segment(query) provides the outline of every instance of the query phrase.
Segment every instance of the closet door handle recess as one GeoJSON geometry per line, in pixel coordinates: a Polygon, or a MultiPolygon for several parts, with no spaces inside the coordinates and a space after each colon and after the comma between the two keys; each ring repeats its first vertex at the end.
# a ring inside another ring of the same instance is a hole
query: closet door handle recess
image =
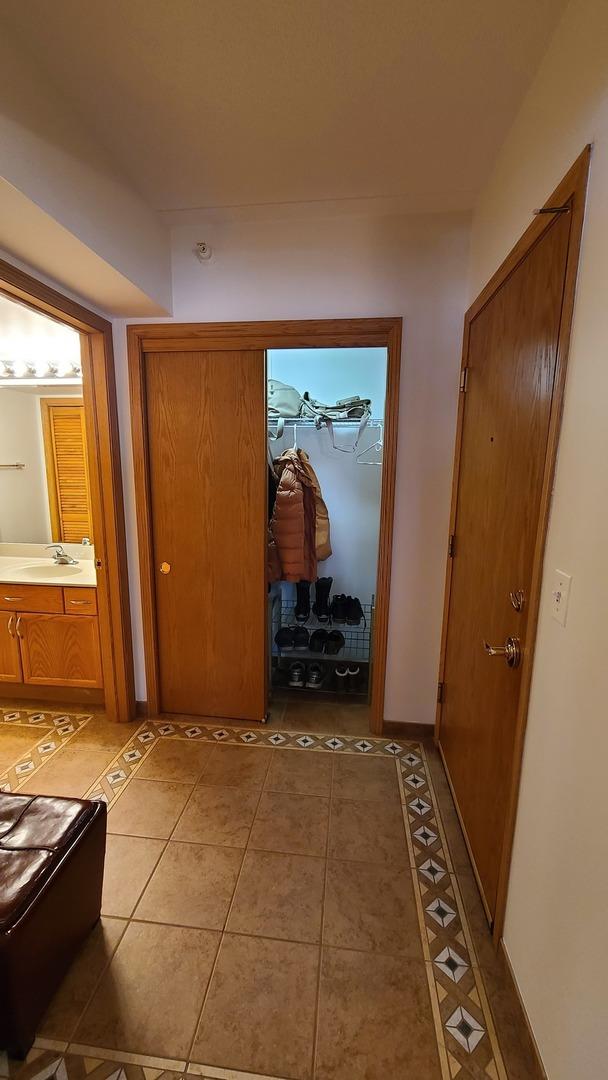
{"type": "Polygon", "coordinates": [[[20,631],[21,622],[22,616],[18,614],[16,625],[16,633],[18,638],[22,640],[23,639],[23,635],[20,631]]]}

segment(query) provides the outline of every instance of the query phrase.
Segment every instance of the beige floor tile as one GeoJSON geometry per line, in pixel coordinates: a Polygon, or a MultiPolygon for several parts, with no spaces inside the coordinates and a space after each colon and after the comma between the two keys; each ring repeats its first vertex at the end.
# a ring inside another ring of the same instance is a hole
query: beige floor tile
{"type": "Polygon", "coordinates": [[[187,1056],[217,951],[220,935],[212,931],[161,925],[154,923],[131,922],[76,1032],[75,1041],[82,1044],[179,1059],[187,1056]]]}
{"type": "Polygon", "coordinates": [[[102,912],[106,915],[111,915],[130,918],[162,852],[165,845],[164,840],[107,833],[102,904],[102,912]]]}
{"type": "Polygon", "coordinates": [[[140,720],[132,723],[116,723],[108,720],[103,716],[93,715],[70,741],[71,746],[80,749],[111,749],[116,755],[135,734],[141,725],[140,720]]]}
{"type": "Polygon", "coordinates": [[[264,782],[273,753],[272,749],[266,748],[246,746],[216,745],[213,749],[210,759],[205,769],[203,780],[204,784],[225,787],[250,787],[260,789],[264,782]]]}
{"type": "Polygon", "coordinates": [[[114,756],[112,750],[89,750],[86,754],[74,749],[69,744],[57,752],[45,765],[20,788],[21,792],[79,798],[83,796],[109,765],[114,756]]]}
{"type": "Polygon", "coordinates": [[[196,1062],[293,1080],[308,1080],[311,1075],[316,989],[319,950],[316,946],[290,942],[283,942],[226,934],[223,940],[191,1056],[196,1062]]]}
{"type": "Polygon", "coordinates": [[[332,755],[321,753],[308,753],[297,750],[278,750],[274,755],[265,783],[265,789],[275,791],[313,795],[326,796],[330,795],[333,760],[332,755]]]}
{"type": "Polygon", "coordinates": [[[324,944],[331,946],[406,955],[419,960],[423,959],[417,913],[409,869],[403,865],[390,866],[329,860],[325,898],[324,931],[324,944]]]}
{"type": "Polygon", "coordinates": [[[38,1029],[37,1035],[47,1038],[70,1040],[73,1035],[79,1020],[115,950],[127,925],[125,920],[103,917],[95,927],[82,947],[53,998],[38,1029]]]}
{"type": "Polygon", "coordinates": [[[247,851],[226,929],[238,933],[313,943],[320,940],[325,869],[325,860],[316,857],[257,851],[247,851]]]}
{"type": "Polygon", "coordinates": [[[176,781],[194,784],[200,778],[212,752],[213,747],[207,743],[178,739],[163,738],[155,745],[138,770],[137,775],[139,779],[150,779],[176,781]]]}
{"type": "Polygon", "coordinates": [[[396,803],[387,804],[336,799],[332,803],[329,843],[329,857],[343,860],[354,860],[371,863],[389,863],[393,865],[403,865],[408,856],[401,807],[396,803]]]}
{"type": "Polygon", "coordinates": [[[169,842],[136,909],[134,918],[218,930],[223,929],[242,861],[242,849],[225,847],[169,842]]]}
{"type": "Polygon", "coordinates": [[[259,799],[259,791],[251,789],[208,787],[200,784],[195,788],[188,805],[173,835],[174,840],[245,848],[259,799]]]}
{"type": "Polygon", "coordinates": [[[262,794],[250,838],[250,847],[263,850],[320,856],[325,856],[326,850],[329,809],[329,800],[315,796],[271,792],[267,791],[262,794]]]}
{"type": "Polygon", "coordinates": [[[424,964],[407,958],[336,949],[324,949],[322,958],[315,1080],[396,1080],[401,1077],[413,1080],[440,1080],[441,1076],[424,964]]]}
{"type": "Polygon", "coordinates": [[[370,708],[365,704],[356,703],[338,704],[332,701],[312,701],[308,698],[297,700],[293,694],[286,700],[285,709],[281,721],[281,729],[331,734],[370,735],[370,708]]]}
{"type": "Polygon", "coordinates": [[[23,756],[32,750],[36,743],[42,740],[45,733],[30,727],[14,725],[2,724],[0,728],[0,772],[4,772],[13,765],[23,756]]]}
{"type": "Polygon", "coordinates": [[[111,809],[108,816],[108,832],[164,839],[168,839],[193,789],[190,785],[171,782],[132,779],[111,809]]]}
{"type": "Polygon", "coordinates": [[[334,761],[334,771],[332,793],[332,798],[342,798],[354,800],[387,802],[399,799],[399,788],[394,760],[380,757],[368,758],[363,756],[357,757],[350,755],[336,755],[334,761]]]}

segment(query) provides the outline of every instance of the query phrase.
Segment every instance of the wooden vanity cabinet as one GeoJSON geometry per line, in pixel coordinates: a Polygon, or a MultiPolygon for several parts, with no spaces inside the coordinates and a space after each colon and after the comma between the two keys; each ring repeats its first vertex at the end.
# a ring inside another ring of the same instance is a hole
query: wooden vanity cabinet
{"type": "Polygon", "coordinates": [[[0,682],[7,683],[19,683],[23,682],[20,648],[18,639],[15,632],[16,615],[12,612],[1,611],[0,616],[0,682]]]}
{"type": "Polygon", "coordinates": [[[12,587],[0,586],[0,682],[83,688],[101,688],[103,684],[95,589],[51,586],[22,586],[12,587]]]}

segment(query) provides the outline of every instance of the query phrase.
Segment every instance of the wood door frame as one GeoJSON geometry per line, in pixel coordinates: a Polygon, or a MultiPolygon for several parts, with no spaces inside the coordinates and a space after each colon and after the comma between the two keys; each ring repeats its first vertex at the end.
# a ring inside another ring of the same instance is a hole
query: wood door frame
{"type": "Polygon", "coordinates": [[[360,347],[385,347],[387,351],[387,379],[384,433],[384,448],[376,593],[374,666],[370,727],[374,734],[382,734],[385,687],[397,446],[397,437],[401,359],[402,318],[331,319],[249,322],[129,325],[127,329],[133,446],[147,697],[146,709],[149,715],[158,715],[160,706],[159,673],[156,636],[155,581],[151,544],[152,527],[145,397],[145,355],[151,352],[246,349],[360,347]]]}
{"type": "Polygon", "coordinates": [[[88,460],[96,562],[99,629],[103,671],[105,711],[110,720],[125,722],[135,718],[134,676],[120,450],[111,322],[6,261],[0,260],[0,292],[32,309],[80,332],[88,460]]]}
{"type": "MultiPolygon", "coordinates": [[[[591,149],[587,146],[543,205],[542,210],[569,205],[571,221],[548,438],[528,605],[527,641],[522,656],[522,675],[515,730],[513,773],[511,777],[495,914],[492,927],[494,942],[497,947],[503,932],[526,727],[531,686],[540,602],[544,556],[563,407],[564,393],[573,314],[591,149]]],[[[461,372],[467,367],[471,323],[530,252],[554,221],[554,215],[546,212],[536,216],[466,313],[464,323],[461,372]]],[[[466,394],[461,392],[459,398],[450,519],[449,536],[456,533],[458,491],[466,394]]],[[[444,679],[453,559],[448,553],[446,569],[442,635],[439,672],[439,685],[444,679]]],[[[439,700],[436,714],[435,741],[439,748],[451,787],[451,782],[440,743],[442,705],[439,700]]],[[[456,805],[467,846],[471,852],[464,823],[456,805]]]]}

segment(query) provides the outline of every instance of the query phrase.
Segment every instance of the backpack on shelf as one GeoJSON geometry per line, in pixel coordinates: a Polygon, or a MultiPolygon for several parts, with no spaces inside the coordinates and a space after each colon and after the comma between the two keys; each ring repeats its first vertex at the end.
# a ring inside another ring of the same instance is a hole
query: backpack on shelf
{"type": "Polygon", "coordinates": [[[362,434],[371,416],[371,399],[366,399],[356,395],[339,400],[333,405],[325,404],[311,397],[307,390],[302,397],[302,417],[314,419],[317,428],[325,425],[329,432],[334,450],[346,453],[354,453],[358,446],[362,434]],[[336,445],[333,421],[359,421],[358,431],[354,444],[347,448],[336,445]]]}

